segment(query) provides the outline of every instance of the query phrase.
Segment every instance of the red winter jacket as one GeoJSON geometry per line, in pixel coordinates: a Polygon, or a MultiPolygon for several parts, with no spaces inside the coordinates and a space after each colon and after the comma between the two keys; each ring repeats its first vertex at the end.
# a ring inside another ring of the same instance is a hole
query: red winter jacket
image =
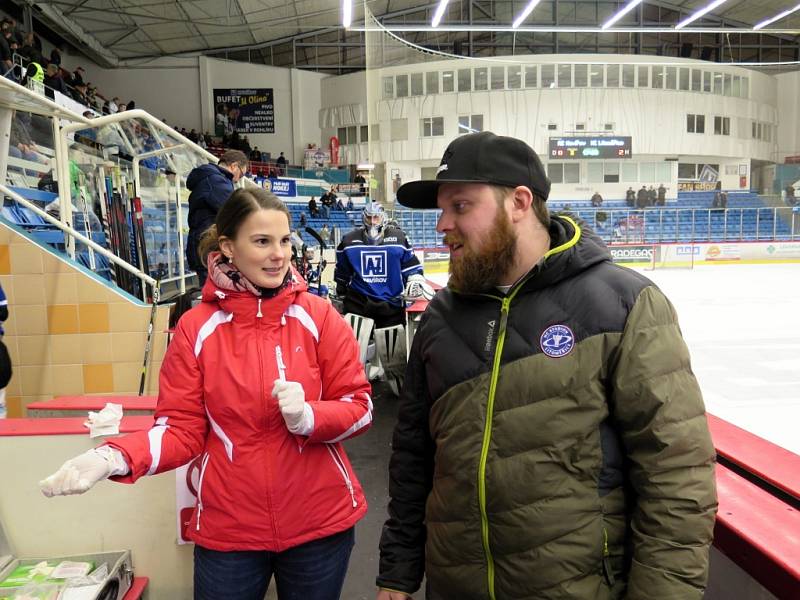
{"type": "Polygon", "coordinates": [[[111,440],[108,444],[123,452],[131,470],[129,475],[114,480],[134,483],[139,477],[178,468],[202,453],[198,500],[191,522],[190,538],[200,546],[221,551],[244,550],[279,551],[348,529],[367,513],[365,497],[340,442],[368,430],[372,420],[372,400],[352,330],[329,303],[307,292],[301,278],[294,272],[292,281],[273,298],[261,299],[249,292],[222,290],[209,277],[203,291],[203,302],[181,317],[161,367],[159,397],[153,429],[111,440]],[[308,437],[289,434],[271,389],[283,363],[286,380],[301,383],[314,414],[314,431],[308,437]]]}

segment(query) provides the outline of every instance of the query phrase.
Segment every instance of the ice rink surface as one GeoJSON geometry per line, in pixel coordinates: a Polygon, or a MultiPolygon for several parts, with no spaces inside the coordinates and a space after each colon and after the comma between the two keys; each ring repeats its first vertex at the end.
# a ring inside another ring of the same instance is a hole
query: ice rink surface
{"type": "MultiPolygon", "coordinates": [[[[691,352],[693,369],[700,383],[708,412],[800,455],[800,264],[779,264],[774,265],[697,265],[692,269],[662,269],[642,272],[660,287],[676,307],[682,331],[691,352]]],[[[429,277],[438,283],[446,284],[447,274],[437,274],[429,277]]]]}

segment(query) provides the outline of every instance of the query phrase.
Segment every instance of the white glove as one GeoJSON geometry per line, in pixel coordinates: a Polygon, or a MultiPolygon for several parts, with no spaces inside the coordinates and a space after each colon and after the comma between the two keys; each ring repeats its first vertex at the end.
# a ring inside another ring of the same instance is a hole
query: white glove
{"type": "Polygon", "coordinates": [[[272,395],[278,400],[278,405],[288,430],[293,434],[309,436],[313,431],[314,427],[314,413],[310,406],[305,400],[304,390],[300,383],[291,381],[284,381],[275,379],[272,395]]]}
{"type": "Polygon", "coordinates": [[[423,275],[415,274],[408,278],[404,292],[404,298],[408,300],[418,300],[420,299],[431,300],[435,294],[434,290],[427,282],[423,275]]]}
{"type": "Polygon", "coordinates": [[[130,470],[121,452],[109,446],[102,446],[86,452],[66,462],[53,474],[38,483],[44,495],[48,497],[63,495],[81,494],[87,491],[99,481],[114,475],[126,475],[130,470]]]}

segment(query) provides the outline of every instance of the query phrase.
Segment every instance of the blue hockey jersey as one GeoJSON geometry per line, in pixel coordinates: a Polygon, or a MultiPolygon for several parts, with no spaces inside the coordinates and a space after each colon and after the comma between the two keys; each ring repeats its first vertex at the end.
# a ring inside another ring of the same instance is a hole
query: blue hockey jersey
{"type": "Polygon", "coordinates": [[[423,268],[414,254],[403,231],[399,229],[390,227],[385,229],[383,238],[378,244],[370,243],[364,228],[360,227],[350,232],[343,237],[336,251],[336,264],[334,276],[338,291],[349,288],[373,300],[387,302],[397,306],[402,305],[402,296],[408,276],[415,274],[422,274],[423,268]]]}

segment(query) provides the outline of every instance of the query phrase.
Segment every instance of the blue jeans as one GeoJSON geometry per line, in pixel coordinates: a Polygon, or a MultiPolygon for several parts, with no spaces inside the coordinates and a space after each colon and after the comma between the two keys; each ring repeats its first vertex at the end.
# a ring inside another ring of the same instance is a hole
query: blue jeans
{"type": "Polygon", "coordinates": [[[274,572],[279,600],[339,600],[354,542],[354,527],[345,531],[280,552],[256,551],[243,551],[221,552],[194,546],[194,600],[263,600],[274,572]]]}

